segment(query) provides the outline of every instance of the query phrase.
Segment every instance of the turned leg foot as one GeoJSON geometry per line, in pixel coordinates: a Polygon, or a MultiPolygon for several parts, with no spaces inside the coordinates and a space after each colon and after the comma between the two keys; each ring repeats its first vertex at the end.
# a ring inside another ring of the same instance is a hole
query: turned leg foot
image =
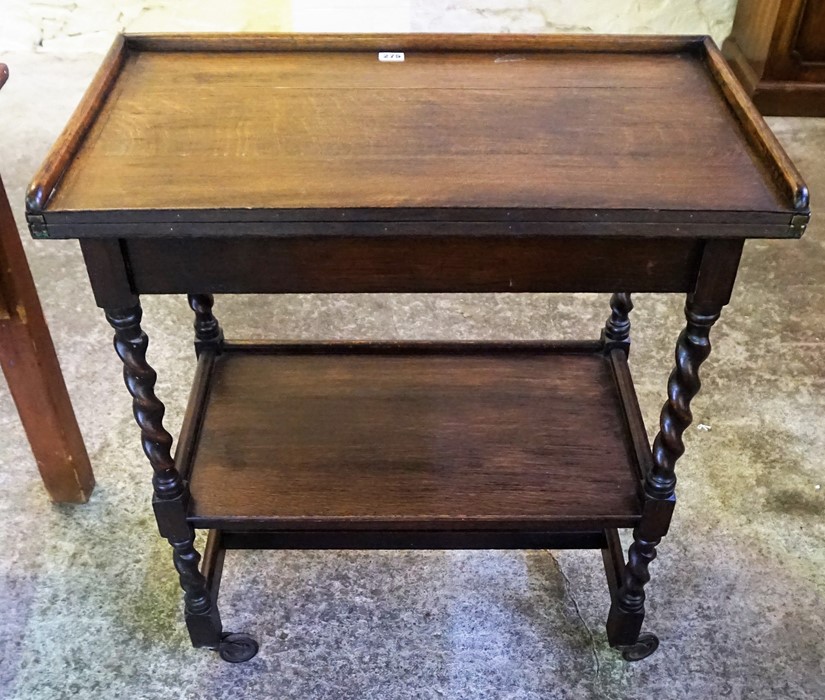
{"type": "MultiPolygon", "coordinates": [[[[607,628],[608,639],[611,645],[624,651],[638,645],[645,635],[640,634],[645,614],[645,594],[644,587],[650,579],[649,566],[656,556],[656,546],[660,540],[646,541],[637,528],[634,532],[634,541],[628,550],[628,560],[621,572],[620,585],[614,596],[608,617],[607,628]]],[[[654,647],[649,653],[655,651],[654,647]]]]}

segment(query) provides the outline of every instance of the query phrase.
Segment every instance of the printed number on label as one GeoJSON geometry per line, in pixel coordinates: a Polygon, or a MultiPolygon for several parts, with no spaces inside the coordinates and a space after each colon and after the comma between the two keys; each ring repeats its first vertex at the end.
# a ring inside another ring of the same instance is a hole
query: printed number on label
{"type": "Polygon", "coordinates": [[[402,52],[378,52],[378,60],[382,62],[403,62],[405,59],[405,54],[402,52]]]}

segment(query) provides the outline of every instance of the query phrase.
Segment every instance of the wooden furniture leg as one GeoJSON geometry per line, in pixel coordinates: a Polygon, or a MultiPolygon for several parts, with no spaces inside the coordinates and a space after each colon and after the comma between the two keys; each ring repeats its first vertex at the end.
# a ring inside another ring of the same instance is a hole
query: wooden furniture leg
{"type": "Polygon", "coordinates": [[[107,320],[115,330],[114,347],[124,366],[123,374],[125,383],[133,399],[134,417],[140,428],[143,449],[153,469],[154,506],[158,517],[160,534],[168,540],[173,549],[173,559],[184,592],[187,623],[194,646],[218,647],[220,641],[221,625],[217,609],[213,606],[205,580],[199,569],[200,555],[194,547],[194,532],[186,520],[187,489],[176,468],[171,453],[173,438],[163,426],[165,407],[155,394],[156,373],[146,360],[148,337],[141,328],[142,308],[138,305],[131,308],[106,311],[107,320]]]}
{"type": "Polygon", "coordinates": [[[613,293],[610,301],[611,313],[602,332],[602,340],[605,345],[605,351],[609,352],[612,348],[623,348],[627,354],[629,350],[631,323],[628,316],[634,307],[630,293],[613,293]]]}
{"type": "Polygon", "coordinates": [[[225,660],[236,662],[246,661],[257,653],[257,643],[246,635],[224,634],[215,596],[200,568],[201,556],[194,546],[195,535],[194,530],[187,520],[188,488],[176,467],[171,452],[173,438],[163,425],[165,406],[154,393],[157,375],[146,359],[148,337],[141,327],[142,309],[138,304],[130,308],[106,310],[106,318],[115,331],[114,347],[124,366],[124,381],[132,397],[135,420],[140,428],[143,449],[153,469],[154,507],[161,535],[168,540],[173,549],[173,559],[184,594],[186,623],[193,646],[217,649],[225,660]]]}
{"type": "Polygon", "coordinates": [[[212,294],[189,294],[187,298],[191,309],[195,312],[195,319],[194,323],[196,351],[199,354],[202,347],[219,348],[223,341],[223,333],[219,323],[211,311],[215,302],[212,294]]]}
{"type": "MultiPolygon", "coordinates": [[[[89,459],[66,388],[52,341],[3,185],[0,179],[0,362],[47,492],[53,502],[85,503],[93,490],[95,482],[89,459]]],[[[6,74],[5,66],[0,65],[0,86],[6,74]]]]}
{"type": "Polygon", "coordinates": [[[668,382],[668,399],[662,409],[660,417],[660,430],[654,442],[653,453],[653,468],[645,480],[644,487],[646,501],[641,523],[633,532],[633,539],[617,596],[608,616],[608,635],[615,646],[625,647],[625,657],[631,660],[643,658],[653,652],[658,645],[658,639],[652,634],[640,634],[644,618],[645,586],[650,580],[649,565],[656,557],[656,548],[668,529],[675,502],[675,463],[684,452],[683,434],[692,421],[690,403],[700,389],[699,368],[710,353],[709,331],[721,313],[721,305],[708,309],[700,309],[689,299],[685,309],[687,323],[677,342],[675,354],[676,364],[668,382]]]}
{"type": "Polygon", "coordinates": [[[641,523],[633,532],[633,539],[617,596],[608,616],[608,635],[612,645],[623,647],[626,660],[635,660],[646,657],[658,647],[658,640],[654,634],[640,634],[644,618],[645,586],[650,580],[649,565],[657,556],[656,548],[668,529],[675,502],[675,463],[684,452],[683,434],[692,421],[690,403],[700,389],[699,368],[709,355],[711,348],[708,332],[720,315],[721,305],[710,308],[699,308],[690,298],[685,309],[687,324],[678,339],[675,352],[676,364],[668,382],[668,398],[660,413],[660,430],[653,445],[653,468],[645,480],[644,487],[646,501],[641,523]]]}
{"type": "MultiPolygon", "coordinates": [[[[729,301],[743,245],[736,241],[719,241],[706,244],[695,290],[688,296],[685,308],[686,325],[676,341],[675,366],[668,380],[668,397],[660,413],[660,428],[652,449],[652,467],[644,479],[644,505],[640,524],[633,530],[633,541],[608,615],[607,632],[611,645],[622,649],[626,660],[637,660],[647,657],[658,648],[659,639],[651,633],[640,634],[645,612],[645,586],[650,580],[649,566],[657,555],[656,548],[667,533],[675,505],[676,463],[684,452],[683,434],[692,422],[690,403],[700,390],[699,368],[712,351],[708,333],[720,316],[722,307],[729,301]]],[[[605,333],[609,337],[611,322],[617,314],[614,306],[614,315],[609,319],[605,333]]]]}

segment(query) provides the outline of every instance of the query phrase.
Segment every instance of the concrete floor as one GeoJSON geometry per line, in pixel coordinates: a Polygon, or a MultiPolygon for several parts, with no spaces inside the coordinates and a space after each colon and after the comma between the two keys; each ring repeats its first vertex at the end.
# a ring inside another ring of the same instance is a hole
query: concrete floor
{"type": "MultiPolygon", "coordinates": [[[[227,560],[221,604],[226,628],[253,633],[262,649],[252,662],[234,667],[189,646],[168,546],[157,536],[149,503],[150,470],[142,455],[107,325],[92,299],[76,242],[25,242],[99,484],[85,507],[51,506],[47,502],[6,388],[0,385],[0,541],[0,698],[381,698],[825,698],[825,474],[823,468],[825,405],[825,219],[816,217],[802,241],[748,243],[734,298],[713,334],[714,352],[703,369],[704,382],[680,467],[679,503],[672,529],[652,567],[647,626],[663,640],[659,652],[643,663],[627,664],[607,645],[603,627],[609,603],[598,552],[231,553],[227,560]]],[[[532,338],[596,336],[606,315],[606,296],[517,295],[356,295],[218,299],[217,309],[230,337],[354,338],[532,338]]],[[[4,57],[25,80],[11,79],[1,97],[0,165],[22,228],[23,188],[68,116],[99,61],[98,55],[62,59],[28,54],[4,57]]],[[[655,426],[681,318],[681,298],[638,294],[632,364],[645,419],[655,426]]],[[[189,311],[183,298],[146,298],[145,326],[153,341],[150,352],[173,433],[179,426],[193,369],[189,311]]],[[[771,119],[772,125],[809,182],[814,198],[825,189],[825,120],[771,119]]]]}

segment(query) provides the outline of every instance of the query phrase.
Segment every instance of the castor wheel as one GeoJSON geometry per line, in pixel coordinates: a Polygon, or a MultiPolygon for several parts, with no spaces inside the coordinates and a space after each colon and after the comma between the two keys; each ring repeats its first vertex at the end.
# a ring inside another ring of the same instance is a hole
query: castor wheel
{"type": "Polygon", "coordinates": [[[258,643],[253,638],[246,634],[240,633],[227,633],[222,635],[220,645],[218,650],[221,658],[226,661],[232,663],[240,663],[248,661],[256,655],[259,649],[258,643]]]}
{"type": "Polygon", "coordinates": [[[639,661],[646,658],[655,652],[659,646],[659,639],[655,634],[649,633],[639,634],[636,644],[625,646],[621,648],[623,658],[629,662],[639,661]]]}

